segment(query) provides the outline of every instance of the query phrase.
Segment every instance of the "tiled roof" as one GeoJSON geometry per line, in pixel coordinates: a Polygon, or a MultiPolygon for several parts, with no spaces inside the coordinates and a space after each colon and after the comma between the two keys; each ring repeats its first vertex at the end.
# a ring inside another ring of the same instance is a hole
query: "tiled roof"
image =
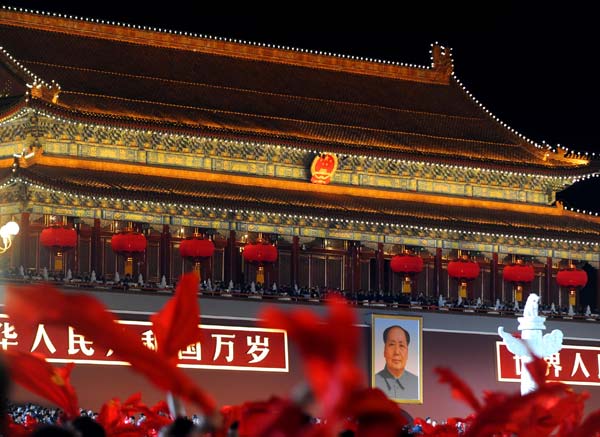
{"type": "MultiPolygon", "coordinates": [[[[539,207],[536,213],[527,212],[532,208],[511,211],[493,208],[493,202],[483,202],[481,207],[456,206],[451,202],[445,205],[414,201],[384,199],[356,196],[345,196],[311,191],[309,182],[306,191],[282,189],[272,189],[266,190],[262,187],[158,176],[144,176],[127,173],[50,166],[35,164],[25,168],[18,168],[16,175],[31,182],[67,193],[132,200],[194,205],[235,210],[245,210],[287,214],[312,215],[334,219],[360,219],[364,221],[391,223],[467,231],[486,232],[534,237],[600,241],[600,221],[566,212],[560,213],[553,207],[539,207]]],[[[6,173],[4,181],[12,174],[6,173]]]]}
{"type": "Polygon", "coordinates": [[[271,60],[265,51],[238,43],[239,56],[232,52],[230,43],[226,52],[216,41],[197,38],[192,45],[178,44],[177,36],[170,35],[166,44],[157,43],[160,35],[145,43],[142,34],[115,28],[113,39],[94,30],[93,24],[85,23],[85,36],[75,31],[84,24],[45,17],[42,24],[27,26],[28,14],[19,14],[19,20],[10,21],[10,12],[0,11],[0,44],[26,68],[46,81],[55,80],[61,87],[58,102],[51,107],[89,118],[190,129],[196,132],[227,135],[260,141],[279,141],[340,152],[423,158],[429,156],[451,162],[490,163],[535,167],[574,167],[566,160],[542,159],[545,151],[536,148],[495,121],[470,99],[453,78],[443,81],[420,81],[417,76],[431,72],[423,69],[412,74],[378,74],[365,70],[365,74],[359,74],[357,68],[322,68],[317,55],[281,54],[271,60]]]}

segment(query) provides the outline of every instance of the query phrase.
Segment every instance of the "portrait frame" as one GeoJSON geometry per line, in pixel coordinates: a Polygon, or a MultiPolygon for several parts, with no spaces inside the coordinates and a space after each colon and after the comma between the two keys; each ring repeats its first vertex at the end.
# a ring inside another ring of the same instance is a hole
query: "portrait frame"
{"type": "Polygon", "coordinates": [[[423,345],[422,341],[423,321],[422,316],[408,316],[394,315],[372,314],[371,321],[371,387],[382,389],[388,398],[398,403],[407,404],[423,404],[423,345]],[[384,356],[385,345],[382,337],[385,329],[394,326],[399,326],[408,332],[410,336],[410,341],[408,347],[408,357],[406,361],[403,374],[399,379],[395,379],[387,370],[386,358],[384,356]],[[403,390],[407,390],[406,395],[399,395],[403,390]],[[414,379],[416,375],[416,385],[414,379]],[[400,381],[405,381],[403,385],[400,381]]]}

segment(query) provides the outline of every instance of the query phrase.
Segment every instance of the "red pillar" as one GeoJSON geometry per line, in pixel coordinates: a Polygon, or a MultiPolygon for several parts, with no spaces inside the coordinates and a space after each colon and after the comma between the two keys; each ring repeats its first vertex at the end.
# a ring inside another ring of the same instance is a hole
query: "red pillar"
{"type": "Polygon", "coordinates": [[[377,254],[376,258],[377,268],[377,276],[378,292],[382,292],[384,288],[384,243],[378,243],[377,254]]]}
{"type": "Polygon", "coordinates": [[[159,244],[160,264],[160,280],[162,280],[162,276],[164,275],[168,284],[172,282],[170,269],[171,251],[171,237],[170,228],[168,224],[164,224],[161,235],[159,244]]]}
{"type": "MultiPolygon", "coordinates": [[[[277,261],[273,263],[270,263],[269,270],[269,275],[268,277],[269,281],[269,285],[271,288],[273,283],[276,283],[278,288],[280,288],[282,284],[280,283],[278,275],[278,273],[279,253],[278,253],[277,261]]],[[[279,248],[277,251],[279,252],[279,248]]]]}
{"type": "Polygon", "coordinates": [[[22,212],[20,221],[19,226],[20,230],[18,235],[19,247],[19,259],[18,263],[24,267],[26,272],[28,267],[28,255],[31,249],[29,246],[30,226],[30,213],[26,212],[22,212]]]}
{"type": "MultiPolygon", "coordinates": [[[[360,242],[354,242],[352,246],[351,252],[352,274],[352,285],[351,292],[359,291],[361,282],[360,269],[361,265],[360,264],[360,242]]],[[[365,290],[366,292],[369,290],[365,290]]]]}
{"type": "Polygon", "coordinates": [[[214,287],[213,276],[213,275],[214,256],[210,256],[212,257],[209,257],[206,263],[206,267],[207,271],[205,272],[206,278],[211,280],[211,283],[214,287]]]}
{"type": "Polygon", "coordinates": [[[94,219],[94,224],[92,229],[91,244],[91,263],[92,269],[96,272],[97,278],[102,274],[102,255],[101,234],[101,223],[100,219],[94,219]]]}
{"type": "Polygon", "coordinates": [[[75,275],[79,274],[79,253],[80,235],[80,231],[79,227],[75,227],[73,222],[71,225],[76,229],[77,235],[77,242],[74,248],[72,253],[72,257],[70,257],[71,270],[72,270],[73,275],[75,275]]]}
{"type": "Polygon", "coordinates": [[[236,249],[235,245],[236,239],[236,234],[235,230],[230,230],[227,245],[225,257],[226,266],[225,267],[225,279],[227,283],[227,287],[230,280],[235,283],[239,281],[237,273],[236,264],[236,249]]]}
{"type": "Polygon", "coordinates": [[[293,236],[291,256],[290,281],[290,285],[293,289],[298,280],[299,266],[299,253],[300,249],[299,240],[299,236],[293,236]]]}
{"type": "Polygon", "coordinates": [[[498,253],[494,252],[492,255],[492,258],[490,268],[490,291],[491,289],[490,298],[495,306],[495,300],[499,298],[498,293],[497,286],[498,280],[497,282],[498,270],[498,253]]]}
{"type": "MultiPolygon", "coordinates": [[[[553,270],[552,261],[552,257],[547,257],[545,272],[545,292],[546,296],[544,296],[543,301],[544,305],[550,305],[553,303],[552,288],[552,274],[553,270]]],[[[556,303],[558,304],[558,300],[556,303]]]]}
{"type": "Polygon", "coordinates": [[[442,260],[442,248],[436,248],[436,251],[434,261],[433,289],[435,297],[441,295],[441,282],[442,260]]]}

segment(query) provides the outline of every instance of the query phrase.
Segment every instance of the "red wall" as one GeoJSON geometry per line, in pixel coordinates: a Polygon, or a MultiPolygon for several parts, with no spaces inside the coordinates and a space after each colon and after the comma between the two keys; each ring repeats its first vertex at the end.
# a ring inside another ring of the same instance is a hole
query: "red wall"
{"type": "MultiPolygon", "coordinates": [[[[452,369],[467,381],[477,395],[481,395],[483,390],[498,390],[513,392],[520,390],[518,383],[501,383],[496,381],[495,344],[499,336],[436,332],[427,332],[423,333],[424,351],[423,361],[424,381],[424,403],[420,405],[404,405],[405,409],[415,417],[429,416],[438,419],[469,414],[469,409],[461,403],[452,399],[447,386],[439,385],[433,370],[437,366],[443,365],[452,369]]],[[[273,394],[287,395],[295,384],[304,379],[297,351],[292,345],[290,349],[290,373],[269,373],[214,370],[186,370],[196,381],[216,398],[219,405],[239,403],[246,400],[264,399],[273,394]]],[[[140,390],[146,403],[152,403],[163,398],[163,393],[156,390],[127,367],[88,365],[79,364],[75,368],[72,379],[79,394],[81,406],[97,410],[104,401],[115,396],[122,399],[140,390]]],[[[587,411],[600,408],[600,387],[573,386],[575,391],[588,390],[591,396],[587,403],[587,411]]],[[[15,388],[13,401],[35,401],[34,396],[15,388]]],[[[366,373],[370,370],[370,356],[364,347],[360,359],[366,373]]],[[[363,328],[364,346],[370,341],[370,329],[363,328]]],[[[568,341],[569,344],[585,344],[580,342],[568,341]]],[[[193,408],[188,408],[188,413],[196,412],[193,408]]]]}

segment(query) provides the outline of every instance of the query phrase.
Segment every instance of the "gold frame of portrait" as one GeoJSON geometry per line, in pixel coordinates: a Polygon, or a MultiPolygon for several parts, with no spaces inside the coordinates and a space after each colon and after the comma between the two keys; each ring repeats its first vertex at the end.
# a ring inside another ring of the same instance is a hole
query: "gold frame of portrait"
{"type": "Polygon", "coordinates": [[[423,316],[411,316],[391,315],[377,314],[371,313],[371,320],[371,387],[376,389],[375,380],[375,375],[382,369],[376,369],[375,364],[376,340],[381,343],[380,339],[375,339],[376,323],[377,320],[385,319],[387,320],[392,319],[398,321],[398,325],[402,325],[401,321],[406,321],[417,322],[418,326],[418,366],[419,370],[418,381],[418,399],[414,400],[410,400],[393,398],[388,398],[395,402],[403,404],[423,404],[423,345],[422,341],[423,325],[423,316]]]}

